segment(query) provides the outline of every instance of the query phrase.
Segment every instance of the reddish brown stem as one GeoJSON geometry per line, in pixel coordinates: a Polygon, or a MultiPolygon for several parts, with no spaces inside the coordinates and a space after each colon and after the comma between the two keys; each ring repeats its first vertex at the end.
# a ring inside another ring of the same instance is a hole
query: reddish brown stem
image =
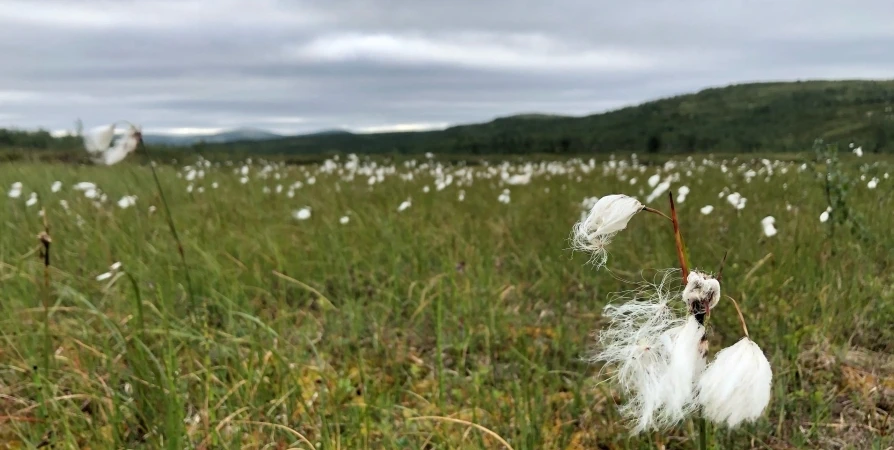
{"type": "Polygon", "coordinates": [[[685,256],[685,249],[680,229],[672,191],[669,194],[671,217],[674,229],[676,249],[682,274],[682,279],[685,286],[687,282],[689,271],[685,256]]]}

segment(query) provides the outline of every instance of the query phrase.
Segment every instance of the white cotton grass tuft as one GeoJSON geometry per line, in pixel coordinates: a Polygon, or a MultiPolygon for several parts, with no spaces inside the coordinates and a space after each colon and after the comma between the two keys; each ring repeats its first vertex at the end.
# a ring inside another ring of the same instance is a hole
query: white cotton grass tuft
{"type": "Polygon", "coordinates": [[[598,333],[596,349],[589,362],[601,362],[615,371],[612,378],[625,393],[628,401],[620,407],[621,414],[632,421],[633,433],[671,427],[693,410],[695,397],[695,381],[705,364],[698,347],[705,330],[694,318],[684,318],[674,309],[682,305],[677,295],[667,286],[678,271],[666,271],[661,283],[647,284],[639,290],[624,294],[633,298],[620,304],[607,306],[602,314],[610,323],[598,333]]]}
{"type": "Polygon", "coordinates": [[[761,220],[761,224],[763,228],[763,232],[766,237],[772,237],[777,234],[777,230],[775,227],[775,218],[772,216],[768,216],[761,220]]]}
{"type": "Polygon", "coordinates": [[[744,337],[737,343],[720,351],[704,372],[699,380],[698,402],[705,417],[715,423],[722,424],[732,428],[746,421],[753,421],[759,418],[769,403],[771,395],[772,370],[769,362],[760,348],[749,337],[744,337]]]}
{"type": "Polygon", "coordinates": [[[113,277],[114,275],[118,273],[122,266],[121,262],[115,262],[110,266],[108,271],[99,275],[95,277],[96,281],[104,281],[108,279],[113,277]]]}
{"type": "Polygon", "coordinates": [[[733,192],[727,196],[727,201],[732,206],[738,210],[743,210],[746,204],[747,199],[738,192],[733,192]]]}
{"type": "Polygon", "coordinates": [[[95,161],[107,165],[114,165],[124,160],[128,155],[136,150],[142,139],[141,128],[135,125],[129,125],[127,131],[112,144],[115,133],[115,125],[113,124],[106,127],[97,127],[84,134],[83,139],[84,147],[89,153],[98,155],[95,161]]]}
{"type": "Polygon", "coordinates": [[[98,188],[97,187],[97,185],[91,182],[79,182],[73,186],[73,189],[81,191],[85,191],[98,188]]]}
{"type": "Polygon", "coordinates": [[[718,280],[707,274],[699,271],[694,270],[689,272],[687,279],[687,283],[682,293],[682,297],[691,312],[706,312],[716,307],[720,299],[720,284],[718,280]]]}
{"type": "Polygon", "coordinates": [[[402,212],[408,209],[412,206],[412,203],[410,199],[407,199],[400,204],[397,209],[398,212],[402,212]]]}
{"type": "Polygon", "coordinates": [[[293,217],[297,220],[303,221],[309,219],[311,216],[311,208],[308,206],[295,210],[293,213],[293,217]]]}
{"type": "Polygon", "coordinates": [[[137,196],[133,195],[126,195],[117,201],[117,205],[122,209],[126,209],[136,204],[137,196]]]}
{"type": "Polygon", "coordinates": [[[591,261],[597,268],[603,266],[607,259],[606,247],[611,241],[615,234],[624,229],[635,214],[643,209],[644,205],[636,199],[625,195],[613,194],[601,198],[596,201],[587,215],[573,227],[571,240],[573,249],[587,252],[591,254],[591,261]]]}
{"type": "Polygon", "coordinates": [[[677,189],[677,195],[676,202],[678,203],[684,203],[687,197],[690,192],[690,188],[689,187],[684,185],[677,189]]]}
{"type": "Polygon", "coordinates": [[[664,377],[662,398],[663,404],[659,418],[658,426],[671,426],[682,421],[691,413],[697,409],[696,396],[696,384],[706,364],[704,356],[700,349],[700,344],[705,332],[704,326],[699,323],[694,316],[690,315],[686,320],[684,325],[676,327],[662,336],[670,350],[667,371],[664,377]]]}
{"type": "Polygon", "coordinates": [[[114,138],[115,130],[115,126],[113,123],[112,125],[95,127],[83,135],[83,143],[86,150],[91,153],[101,153],[106,151],[110,146],[114,138]]]}
{"type": "Polygon", "coordinates": [[[55,181],[51,186],[51,191],[54,193],[61,191],[62,187],[62,182],[60,181],[55,181]]]}
{"type": "Polygon", "coordinates": [[[670,189],[671,184],[670,180],[664,180],[656,186],[652,192],[648,195],[645,201],[647,203],[651,203],[656,199],[661,196],[670,189]]]}
{"type": "Polygon", "coordinates": [[[701,214],[704,215],[709,215],[713,212],[714,208],[712,205],[706,205],[700,209],[701,214]]]}
{"type": "Polygon", "coordinates": [[[349,216],[345,215],[347,216],[343,216],[339,219],[339,223],[343,225],[348,224],[350,220],[349,216]]]}
{"type": "Polygon", "coordinates": [[[36,192],[32,192],[29,197],[29,198],[26,202],[26,206],[29,207],[36,205],[38,202],[38,195],[36,192]]]}
{"type": "Polygon", "coordinates": [[[22,192],[22,188],[23,186],[21,182],[16,182],[11,185],[10,191],[9,189],[8,193],[8,197],[11,198],[18,198],[21,196],[22,192]]]}

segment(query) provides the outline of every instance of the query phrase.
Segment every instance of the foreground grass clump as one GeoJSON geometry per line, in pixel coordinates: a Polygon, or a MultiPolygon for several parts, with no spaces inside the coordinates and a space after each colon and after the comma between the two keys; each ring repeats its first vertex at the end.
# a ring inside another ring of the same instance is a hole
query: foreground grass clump
{"type": "MultiPolygon", "coordinates": [[[[655,275],[650,272],[595,272],[569,250],[568,233],[581,214],[585,198],[619,191],[649,195],[651,175],[692,190],[677,208],[691,261],[719,261],[728,248],[724,290],[748,310],[748,327],[774,366],[773,399],[760,422],[732,431],[713,430],[716,448],[885,448],[892,443],[894,396],[894,278],[890,265],[894,258],[894,182],[888,162],[845,165],[853,180],[846,206],[862,216],[859,234],[837,224],[839,204],[825,223],[818,220],[830,203],[820,181],[799,163],[719,159],[679,160],[655,167],[622,161],[565,161],[464,167],[442,166],[432,161],[398,164],[349,160],[302,167],[253,162],[166,164],[157,168],[185,251],[192,288],[190,292],[149,168],[127,163],[112,167],[12,163],[0,167],[0,445],[19,449],[46,443],[62,448],[275,448],[375,449],[460,448],[694,448],[690,423],[663,435],[630,437],[616,407],[620,394],[590,381],[596,369],[582,362],[609,294],[655,275]],[[52,244],[47,286],[37,236],[45,227],[38,209],[45,208],[52,244]],[[92,199],[72,187],[85,180],[97,184],[92,199]],[[760,222],[774,216],[777,235],[766,238],[760,222]],[[50,354],[46,364],[44,313],[49,312],[50,354]],[[748,201],[738,210],[726,197],[736,191],[748,201]],[[13,182],[22,182],[18,198],[6,196],[13,182]],[[40,201],[28,207],[31,191],[40,201]]],[[[642,221],[629,224],[636,232],[618,235],[610,248],[614,267],[664,268],[677,262],[665,223],[642,221]]],[[[727,347],[740,337],[734,315],[712,317],[711,348],[727,347]]]]}

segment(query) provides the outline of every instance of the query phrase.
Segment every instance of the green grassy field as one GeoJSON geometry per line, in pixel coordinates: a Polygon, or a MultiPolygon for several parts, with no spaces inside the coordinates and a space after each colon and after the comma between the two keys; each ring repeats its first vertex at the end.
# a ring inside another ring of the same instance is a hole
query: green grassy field
{"type": "MultiPolygon", "coordinates": [[[[610,383],[597,383],[599,369],[583,362],[611,295],[677,264],[671,227],[656,216],[639,214],[611,245],[609,270],[593,270],[584,254],[572,254],[568,238],[584,198],[622,192],[644,199],[652,189],[645,182],[652,174],[679,175],[671,189],[686,185],[692,190],[678,210],[692,265],[713,272],[728,249],[722,290],[740,301],[752,335],[774,366],[773,398],[762,420],[735,430],[710,429],[714,449],[892,448],[894,396],[894,178],[883,177],[894,165],[843,155],[845,173],[853,178],[845,209],[837,205],[828,223],[818,220],[828,203],[824,183],[797,162],[776,164],[770,177],[760,160],[722,160],[676,158],[674,166],[616,169],[600,161],[586,174],[580,161],[558,161],[546,166],[444,166],[437,176],[434,163],[404,164],[283,166],[252,162],[245,185],[240,182],[242,161],[204,167],[204,177],[188,181],[187,163],[159,165],[158,172],[186,257],[184,269],[149,167],[126,162],[115,167],[9,163],[0,168],[0,448],[174,448],[467,449],[696,449],[694,425],[690,421],[668,432],[630,436],[615,406],[622,400],[610,383]],[[50,268],[45,269],[38,234],[45,229],[39,209],[44,207],[51,237],[50,268]],[[95,183],[108,199],[99,204],[72,187],[83,180],[95,183]],[[500,172],[532,174],[531,183],[511,186],[501,182],[500,172]],[[739,211],[718,194],[737,191],[749,200],[739,211]],[[765,238],[760,221],[774,215],[778,235],[765,238]],[[115,203],[125,195],[137,195],[135,205],[124,210],[115,203]],[[454,182],[438,191],[436,178],[449,174],[454,182]],[[13,182],[23,184],[19,198],[6,196],[13,182]],[[308,205],[311,217],[298,221],[292,213],[308,205]],[[116,261],[122,266],[107,279],[97,280],[116,261]],[[846,212],[860,227],[837,222],[846,212]],[[504,189],[511,190],[508,204],[497,201],[504,189]],[[26,206],[32,191],[40,195],[37,205],[26,206]],[[743,174],[751,168],[758,174],[748,183],[743,174]],[[378,171],[383,179],[371,185],[367,180],[378,171]],[[699,210],[710,203],[715,211],[705,216],[699,210]],[[412,206],[399,213],[398,206],[409,198],[412,206]],[[873,176],[879,179],[876,189],[866,187],[873,176]]],[[[722,301],[709,320],[711,352],[737,341],[742,332],[731,304],[722,301]]],[[[666,195],[649,204],[667,212],[666,195]]]]}

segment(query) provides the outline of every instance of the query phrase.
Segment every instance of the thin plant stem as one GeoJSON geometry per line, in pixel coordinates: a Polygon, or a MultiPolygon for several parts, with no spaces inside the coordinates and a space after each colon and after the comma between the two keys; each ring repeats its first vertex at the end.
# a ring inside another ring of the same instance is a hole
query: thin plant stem
{"type": "Polygon", "coordinates": [[[44,329],[44,378],[48,381],[50,368],[52,348],[52,338],[50,328],[50,277],[49,273],[50,265],[50,249],[52,240],[49,233],[49,226],[45,208],[42,208],[44,230],[37,236],[43,246],[42,253],[44,267],[43,276],[43,293],[42,300],[44,311],[43,323],[44,329]]]}
{"type": "Polygon", "coordinates": [[[439,407],[443,408],[444,387],[443,366],[443,346],[442,331],[443,309],[442,294],[436,294],[435,307],[435,321],[436,355],[436,366],[438,381],[438,403],[439,407]]]}
{"type": "Polygon", "coordinates": [[[732,302],[736,311],[745,336],[750,339],[750,337],[744,317],[744,316],[736,300],[731,297],[730,295],[725,296],[732,302]]]}
{"type": "Polygon", "coordinates": [[[191,278],[182,243],[180,239],[167,201],[155,168],[155,161],[149,151],[147,146],[143,143],[141,138],[140,145],[150,162],[150,166],[154,181],[165,211],[167,222],[172,235],[176,243],[184,272],[185,280],[190,301],[192,307],[197,307],[191,278]]]}
{"type": "Polygon", "coordinates": [[[139,331],[140,337],[142,340],[145,327],[142,301],[141,298],[141,293],[139,289],[139,286],[136,280],[130,273],[125,271],[125,275],[127,276],[131,283],[135,294],[136,302],[136,314],[137,324],[139,331]]]}
{"type": "Polygon", "coordinates": [[[682,275],[682,279],[684,286],[687,281],[689,271],[685,253],[685,249],[683,241],[673,197],[673,192],[669,192],[670,207],[671,213],[671,220],[673,224],[674,230],[676,248],[682,275]]]}
{"type": "Polygon", "coordinates": [[[708,450],[707,435],[707,425],[705,420],[703,416],[700,416],[698,420],[699,434],[699,450],[708,450]]]}
{"type": "Polygon", "coordinates": [[[651,213],[656,214],[672,222],[673,222],[673,219],[662,212],[656,209],[650,207],[644,206],[641,210],[651,213]]]}
{"type": "MultiPolygon", "coordinates": [[[[687,282],[689,271],[684,244],[674,201],[672,190],[669,194],[669,198],[671,214],[671,219],[674,228],[675,244],[677,254],[681,270],[682,279],[684,286],[687,282]]],[[[699,436],[698,438],[700,450],[707,450],[707,424],[703,416],[699,416],[698,421],[699,436]]],[[[707,320],[707,310],[703,320],[707,320]]],[[[706,338],[703,335],[703,340],[706,338]]],[[[705,349],[708,347],[705,344],[705,349]]]]}

